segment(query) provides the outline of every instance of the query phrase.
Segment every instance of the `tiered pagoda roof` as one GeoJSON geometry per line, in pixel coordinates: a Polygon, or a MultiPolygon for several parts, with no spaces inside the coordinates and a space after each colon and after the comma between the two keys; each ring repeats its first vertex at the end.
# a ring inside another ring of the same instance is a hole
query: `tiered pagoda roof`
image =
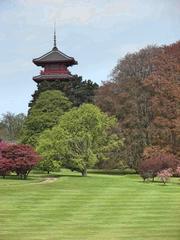
{"type": "Polygon", "coordinates": [[[56,43],[56,34],[54,31],[54,45],[52,49],[52,50],[45,54],[40,57],[33,59],[33,63],[38,66],[40,66],[44,68],[45,69],[41,70],[40,75],[33,77],[33,80],[37,82],[38,83],[43,81],[44,80],[52,81],[55,80],[71,80],[74,78],[73,77],[67,67],[72,66],[78,64],[78,63],[74,58],[67,55],[62,52],[57,48],[56,43]]]}
{"type": "Polygon", "coordinates": [[[70,66],[78,64],[78,62],[72,57],[68,56],[60,51],[59,50],[55,45],[51,51],[45,54],[38,58],[33,59],[33,63],[37,65],[38,66],[42,66],[43,68],[46,64],[51,63],[63,63],[67,66],[70,66]]]}

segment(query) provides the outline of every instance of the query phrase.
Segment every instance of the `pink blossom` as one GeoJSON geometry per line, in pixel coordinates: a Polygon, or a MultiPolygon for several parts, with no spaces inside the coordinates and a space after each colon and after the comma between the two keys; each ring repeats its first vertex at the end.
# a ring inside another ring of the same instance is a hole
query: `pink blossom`
{"type": "Polygon", "coordinates": [[[165,169],[159,172],[157,175],[160,180],[161,181],[165,184],[170,178],[173,174],[173,172],[171,168],[167,169],[165,169]]]}

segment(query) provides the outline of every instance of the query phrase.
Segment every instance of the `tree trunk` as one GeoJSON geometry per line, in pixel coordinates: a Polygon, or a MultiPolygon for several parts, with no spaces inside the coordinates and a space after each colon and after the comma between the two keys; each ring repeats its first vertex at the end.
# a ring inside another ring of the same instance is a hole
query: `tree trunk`
{"type": "Polygon", "coordinates": [[[82,175],[83,177],[87,176],[87,169],[85,167],[82,172],[82,175]]]}

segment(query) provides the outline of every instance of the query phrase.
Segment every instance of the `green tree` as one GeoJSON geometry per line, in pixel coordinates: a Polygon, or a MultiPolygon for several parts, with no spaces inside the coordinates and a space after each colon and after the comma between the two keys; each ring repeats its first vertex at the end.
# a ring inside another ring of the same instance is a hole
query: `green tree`
{"type": "Polygon", "coordinates": [[[60,171],[61,166],[61,162],[57,160],[53,160],[52,158],[46,158],[44,157],[39,163],[37,166],[37,169],[39,169],[43,171],[46,171],[48,174],[53,171],[53,172],[57,172],[60,171]]]}
{"type": "Polygon", "coordinates": [[[72,104],[67,97],[65,97],[63,93],[61,91],[55,90],[50,90],[41,93],[36,101],[36,102],[31,109],[24,124],[24,125],[22,133],[22,142],[30,145],[35,146],[36,144],[37,139],[42,132],[46,129],[52,128],[55,124],[56,125],[62,115],[72,107],[72,104]]]}
{"type": "Polygon", "coordinates": [[[22,128],[26,117],[23,113],[18,114],[10,113],[12,112],[8,112],[4,114],[3,113],[0,123],[0,138],[6,140],[10,141],[15,142],[19,140],[22,128]]]}
{"type": "Polygon", "coordinates": [[[33,98],[32,100],[29,104],[30,109],[32,108],[41,93],[48,90],[58,90],[62,91],[65,95],[67,97],[68,97],[73,104],[74,106],[78,106],[82,104],[83,103],[92,103],[95,92],[95,91],[98,87],[98,84],[94,83],[90,80],[83,80],[81,76],[75,75],[74,74],[74,79],[70,81],[71,80],[66,80],[58,81],[60,80],[50,81],[43,81],[37,85],[38,88],[33,95],[32,94],[33,98]]]}
{"type": "Polygon", "coordinates": [[[81,172],[83,176],[87,176],[87,168],[93,167],[98,160],[103,158],[107,156],[107,152],[115,148],[118,148],[122,143],[121,139],[117,135],[112,133],[111,130],[116,124],[116,119],[112,117],[108,117],[105,113],[101,112],[99,108],[91,104],[84,104],[78,108],[79,109],[75,108],[64,114],[61,118],[58,124],[50,130],[43,132],[39,139],[38,145],[37,149],[40,154],[45,158],[53,159],[61,161],[63,166],[76,171],[81,172]]]}

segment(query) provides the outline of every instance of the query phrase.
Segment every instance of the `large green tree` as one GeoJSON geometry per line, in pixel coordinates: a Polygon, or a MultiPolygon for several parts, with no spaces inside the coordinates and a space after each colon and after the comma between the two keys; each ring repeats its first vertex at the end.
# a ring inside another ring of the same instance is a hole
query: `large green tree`
{"type": "Polygon", "coordinates": [[[30,109],[35,103],[41,93],[48,90],[58,90],[62,91],[65,95],[67,97],[68,97],[73,104],[74,106],[78,106],[82,104],[83,103],[92,103],[95,92],[95,91],[98,87],[98,84],[94,83],[90,80],[83,80],[81,76],[75,75],[73,80],[64,80],[58,81],[60,80],[50,81],[43,81],[37,85],[38,88],[32,96],[33,96],[33,98],[29,105],[30,109]]]}
{"type": "Polygon", "coordinates": [[[54,125],[58,123],[60,117],[67,111],[72,107],[72,104],[67,97],[65,97],[63,93],[61,91],[55,90],[49,90],[41,93],[33,106],[30,110],[25,122],[24,125],[22,133],[22,142],[34,146],[36,145],[37,139],[42,132],[46,129],[52,128],[54,125]]]}
{"type": "Polygon", "coordinates": [[[84,177],[87,173],[87,168],[92,167],[98,160],[103,158],[107,156],[106,153],[111,150],[119,147],[122,143],[121,139],[116,134],[112,133],[111,128],[116,125],[116,119],[112,117],[109,117],[104,113],[97,107],[91,104],[84,104],[78,108],[75,108],[64,114],[61,118],[58,124],[51,129],[44,132],[40,136],[37,149],[40,154],[46,159],[53,159],[61,161],[62,165],[72,170],[80,171],[84,177]]]}

